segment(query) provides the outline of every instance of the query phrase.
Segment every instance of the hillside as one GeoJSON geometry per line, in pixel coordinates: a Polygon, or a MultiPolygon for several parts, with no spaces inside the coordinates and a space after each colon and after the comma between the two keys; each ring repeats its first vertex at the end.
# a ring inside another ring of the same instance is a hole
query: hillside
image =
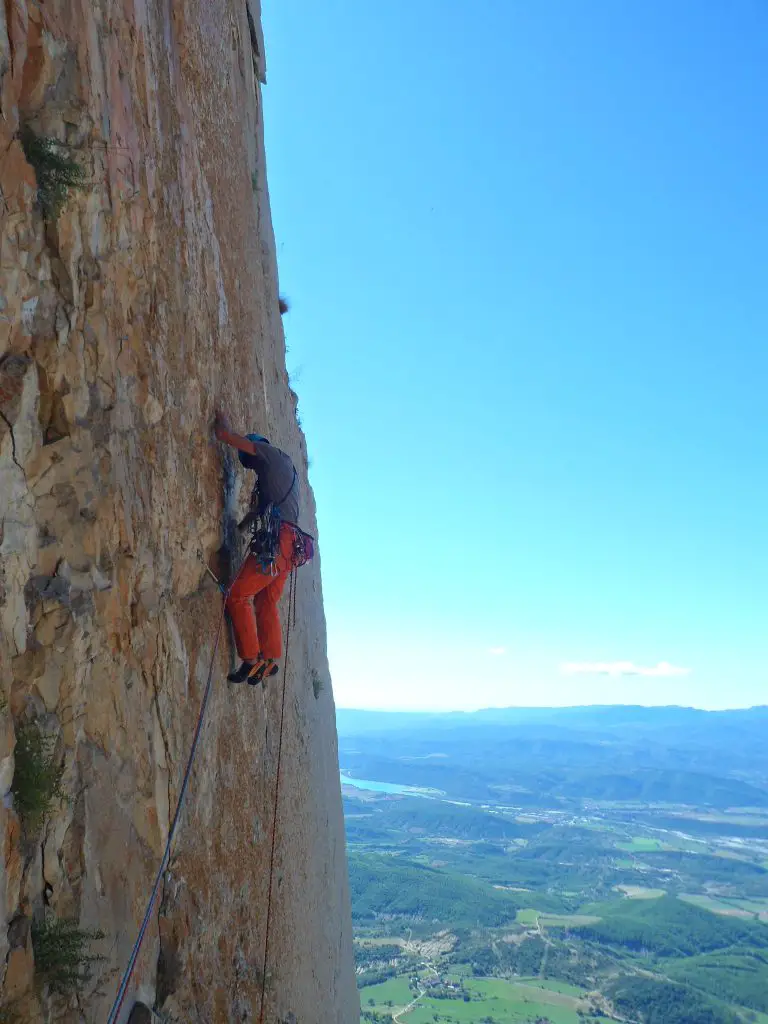
{"type": "Polygon", "coordinates": [[[768,947],[768,928],[765,924],[713,915],[708,911],[669,896],[662,896],[657,899],[639,900],[627,900],[609,908],[602,920],[594,924],[580,927],[581,933],[586,937],[638,951],[643,950],[665,957],[680,957],[719,949],[744,947],[762,949],[768,947]]]}
{"type": "Polygon", "coordinates": [[[707,712],[684,708],[608,708],[498,709],[473,713],[415,714],[339,710],[338,721],[343,767],[359,777],[433,788],[463,799],[505,801],[518,807],[544,797],[570,806],[585,800],[699,805],[720,809],[737,806],[768,807],[768,754],[764,741],[768,708],[728,712],[707,712]]]}
{"type": "Polygon", "coordinates": [[[362,1020],[368,1024],[449,1022],[513,1024],[578,1024],[585,1019],[642,1024],[755,1024],[766,1011],[765,988],[768,953],[768,816],[765,809],[766,754],[761,741],[765,710],[711,714],[679,708],[510,709],[467,715],[338,714],[362,1020]]]}

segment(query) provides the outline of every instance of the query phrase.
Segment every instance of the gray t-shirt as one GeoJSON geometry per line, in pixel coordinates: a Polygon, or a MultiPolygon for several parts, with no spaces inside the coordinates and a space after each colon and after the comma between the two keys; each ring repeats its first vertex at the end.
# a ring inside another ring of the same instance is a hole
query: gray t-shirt
{"type": "Polygon", "coordinates": [[[299,480],[292,460],[285,452],[271,445],[263,443],[256,443],[256,453],[254,457],[257,463],[259,508],[263,509],[270,501],[279,508],[283,521],[298,525],[300,511],[299,496],[299,480]]]}

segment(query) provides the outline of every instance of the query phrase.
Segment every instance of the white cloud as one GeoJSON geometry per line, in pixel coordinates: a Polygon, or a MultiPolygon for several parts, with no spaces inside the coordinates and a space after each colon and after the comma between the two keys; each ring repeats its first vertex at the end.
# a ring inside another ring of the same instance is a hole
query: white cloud
{"type": "Polygon", "coordinates": [[[686,676],[692,671],[688,668],[675,666],[667,662],[660,662],[654,666],[640,666],[628,661],[606,662],[608,663],[592,662],[566,663],[561,666],[561,671],[565,674],[585,674],[592,675],[596,674],[614,676],[636,676],[659,677],[686,676]]]}
{"type": "Polygon", "coordinates": [[[491,647],[488,649],[488,653],[495,656],[500,656],[506,654],[506,648],[502,646],[497,646],[495,647],[491,647]]]}

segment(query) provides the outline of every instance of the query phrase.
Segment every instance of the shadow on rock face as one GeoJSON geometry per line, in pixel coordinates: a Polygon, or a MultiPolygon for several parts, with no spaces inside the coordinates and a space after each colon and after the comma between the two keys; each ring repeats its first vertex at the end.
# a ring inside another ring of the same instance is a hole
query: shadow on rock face
{"type": "Polygon", "coordinates": [[[133,1007],[129,1018],[128,1019],[128,1024],[152,1024],[152,1013],[148,1007],[141,1003],[136,1003],[133,1007]]]}

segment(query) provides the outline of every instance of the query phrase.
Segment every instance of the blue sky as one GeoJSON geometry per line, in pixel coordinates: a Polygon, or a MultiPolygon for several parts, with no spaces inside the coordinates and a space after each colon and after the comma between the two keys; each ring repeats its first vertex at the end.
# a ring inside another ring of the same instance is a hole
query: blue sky
{"type": "Polygon", "coordinates": [[[459,708],[513,704],[680,703],[712,708],[768,702],[765,635],[768,624],[768,132],[768,7],[763,0],[651,0],[642,4],[604,0],[480,0],[472,6],[458,0],[265,0],[267,160],[282,287],[294,306],[284,321],[318,505],[330,659],[339,706],[459,708]]]}

